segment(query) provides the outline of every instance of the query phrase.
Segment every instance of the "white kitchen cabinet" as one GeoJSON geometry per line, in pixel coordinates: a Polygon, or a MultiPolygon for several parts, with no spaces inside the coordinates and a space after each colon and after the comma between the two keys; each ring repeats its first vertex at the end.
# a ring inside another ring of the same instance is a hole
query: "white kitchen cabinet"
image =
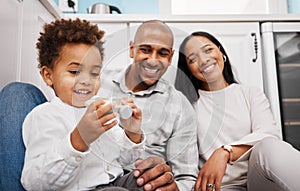
{"type": "Polygon", "coordinates": [[[129,44],[128,39],[128,27],[127,23],[97,23],[100,29],[105,31],[105,34],[103,39],[104,43],[104,63],[102,71],[107,70],[119,70],[126,66],[127,64],[126,60],[128,59],[128,48],[129,44]]]}
{"type": "Polygon", "coordinates": [[[23,14],[22,33],[22,37],[21,54],[22,58],[21,69],[21,73],[20,80],[30,82],[38,82],[40,79],[40,75],[37,66],[38,65],[37,54],[36,44],[43,26],[46,23],[50,23],[54,18],[45,8],[38,0],[33,0],[29,1],[23,1],[23,14]]]}
{"type": "Polygon", "coordinates": [[[42,90],[48,99],[49,99],[55,95],[51,88],[47,87],[41,76],[39,72],[38,66],[38,62],[37,58],[38,56],[38,52],[36,48],[37,39],[39,38],[42,28],[45,23],[49,23],[54,20],[54,16],[41,4],[39,0],[33,0],[29,1],[23,1],[23,12],[22,35],[22,42],[20,50],[21,52],[21,60],[20,67],[21,65],[20,76],[20,81],[34,84],[42,90]]]}
{"type": "Polygon", "coordinates": [[[0,39],[1,44],[0,49],[1,60],[0,69],[0,89],[8,83],[12,81],[17,81],[19,73],[20,54],[19,47],[21,43],[21,32],[22,14],[22,10],[23,2],[16,0],[1,0],[0,13],[0,22],[1,26],[0,39]]]}
{"type": "Polygon", "coordinates": [[[48,98],[52,97],[53,93],[50,88],[46,87],[40,76],[37,66],[38,65],[36,43],[44,23],[48,23],[55,19],[52,13],[51,14],[39,0],[21,1],[23,0],[1,0],[1,17],[0,24],[5,27],[1,28],[1,58],[3,63],[0,66],[1,76],[0,74],[1,82],[0,87],[1,89],[10,82],[19,81],[31,83],[42,89],[48,98]]]}
{"type": "MultiPolygon", "coordinates": [[[[256,18],[244,16],[245,17],[231,16],[223,17],[213,16],[187,16],[159,17],[147,16],[140,18],[134,15],[97,15],[90,14],[74,15],[65,15],[71,18],[79,17],[80,18],[89,20],[94,23],[105,23],[108,33],[114,25],[127,24],[127,31],[122,32],[124,36],[120,35],[126,42],[122,54],[122,59],[115,62],[113,58],[109,61],[109,65],[113,66],[117,66],[119,70],[123,67],[133,62],[129,59],[128,50],[130,40],[133,40],[134,35],[138,26],[144,21],[156,19],[166,22],[172,28],[175,38],[175,43],[174,45],[175,53],[173,57],[172,63],[164,77],[174,84],[177,67],[178,51],[180,44],[184,38],[193,32],[202,30],[211,33],[219,39],[226,50],[233,67],[233,71],[238,81],[245,84],[258,87],[264,91],[263,81],[261,41],[260,30],[260,21],[256,18]],[[126,63],[128,64],[125,65],[119,62],[126,63]]],[[[108,50],[104,52],[109,55],[119,54],[121,49],[117,48],[118,51],[114,51],[111,46],[119,46],[117,42],[104,45],[108,50]]]]}
{"type": "Polygon", "coordinates": [[[111,75],[116,72],[114,71],[119,71],[123,70],[123,68],[127,67],[129,63],[129,54],[128,50],[129,44],[128,39],[128,27],[127,23],[97,23],[100,29],[105,31],[105,34],[103,39],[104,43],[103,48],[104,46],[104,53],[103,66],[101,70],[101,83],[103,83],[102,80],[112,80],[115,76],[111,75]]]}
{"type": "MultiPolygon", "coordinates": [[[[259,22],[212,22],[208,23],[194,22],[166,22],[171,28],[175,37],[174,47],[175,51],[172,63],[164,77],[174,84],[177,67],[177,63],[179,47],[184,38],[193,32],[198,31],[205,31],[210,33],[217,37],[218,39],[223,45],[228,55],[233,67],[233,71],[238,81],[251,86],[257,86],[263,90],[263,81],[262,66],[260,38],[260,33],[259,22]]],[[[130,32],[130,39],[132,40],[139,23],[132,23],[129,28],[130,32]]]]}

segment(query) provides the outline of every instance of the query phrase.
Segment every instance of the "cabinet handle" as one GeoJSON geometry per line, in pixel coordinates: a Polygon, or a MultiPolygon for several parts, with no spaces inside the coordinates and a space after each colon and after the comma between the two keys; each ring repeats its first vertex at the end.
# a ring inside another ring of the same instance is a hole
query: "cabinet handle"
{"type": "Polygon", "coordinates": [[[16,0],[20,3],[24,1],[22,0],[16,0]]]}
{"type": "Polygon", "coordinates": [[[252,62],[256,62],[258,58],[258,51],[257,38],[256,33],[251,33],[251,36],[255,37],[254,38],[254,48],[255,56],[252,60],[252,62]]]}

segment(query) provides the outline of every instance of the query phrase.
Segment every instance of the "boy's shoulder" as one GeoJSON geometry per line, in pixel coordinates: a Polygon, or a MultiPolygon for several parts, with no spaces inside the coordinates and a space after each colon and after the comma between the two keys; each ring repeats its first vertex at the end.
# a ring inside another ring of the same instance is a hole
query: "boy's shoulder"
{"type": "Polygon", "coordinates": [[[29,114],[32,113],[39,113],[45,111],[46,111],[50,108],[48,107],[51,107],[51,103],[48,101],[46,102],[41,104],[33,108],[29,114]]]}
{"type": "Polygon", "coordinates": [[[48,101],[37,106],[31,110],[31,112],[27,115],[50,115],[51,113],[56,114],[58,114],[65,110],[64,107],[61,102],[57,97],[54,97],[52,100],[48,101]]]}

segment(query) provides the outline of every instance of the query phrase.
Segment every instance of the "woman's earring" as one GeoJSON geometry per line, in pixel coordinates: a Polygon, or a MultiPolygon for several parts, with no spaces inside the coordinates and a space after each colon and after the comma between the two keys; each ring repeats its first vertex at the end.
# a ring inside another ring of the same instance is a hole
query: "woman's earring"
{"type": "Polygon", "coordinates": [[[223,59],[225,63],[227,60],[227,59],[226,55],[223,55],[223,59]]]}

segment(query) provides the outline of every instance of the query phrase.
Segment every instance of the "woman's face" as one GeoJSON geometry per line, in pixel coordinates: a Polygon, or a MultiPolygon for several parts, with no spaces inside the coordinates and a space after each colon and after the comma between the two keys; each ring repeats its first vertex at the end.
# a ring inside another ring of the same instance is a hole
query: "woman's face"
{"type": "Polygon", "coordinates": [[[211,41],[207,38],[202,36],[195,36],[188,40],[184,49],[189,70],[190,70],[194,77],[208,84],[208,86],[212,85],[216,83],[220,83],[224,84],[225,82],[222,72],[224,68],[223,54],[217,46],[211,41]]]}

